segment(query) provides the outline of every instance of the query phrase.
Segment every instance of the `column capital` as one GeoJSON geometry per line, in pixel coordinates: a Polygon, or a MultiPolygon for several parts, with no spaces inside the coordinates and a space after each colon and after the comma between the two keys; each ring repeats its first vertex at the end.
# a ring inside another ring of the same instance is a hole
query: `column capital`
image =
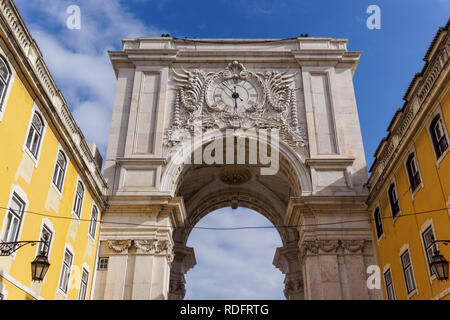
{"type": "Polygon", "coordinates": [[[128,249],[132,246],[132,240],[108,240],[107,243],[109,248],[113,250],[116,253],[127,253],[128,249]]]}
{"type": "Polygon", "coordinates": [[[186,282],[183,274],[180,274],[172,272],[171,275],[169,285],[169,299],[172,300],[183,300],[186,294],[185,283],[186,282]]]}
{"type": "Polygon", "coordinates": [[[341,246],[344,250],[344,254],[359,254],[363,253],[365,246],[368,241],[369,240],[359,239],[357,240],[342,240],[341,242],[341,246]]]}
{"type": "Polygon", "coordinates": [[[301,270],[300,272],[290,273],[287,274],[284,282],[285,284],[284,294],[287,300],[297,300],[304,299],[304,285],[303,278],[301,270]]]}
{"type": "Polygon", "coordinates": [[[338,250],[340,246],[340,240],[336,240],[333,239],[329,240],[311,240],[303,241],[300,246],[301,250],[301,256],[310,255],[324,254],[333,253],[337,253],[338,250]]]}
{"type": "Polygon", "coordinates": [[[306,255],[329,254],[333,253],[338,254],[339,249],[342,249],[341,254],[363,254],[367,245],[371,243],[371,240],[365,239],[348,239],[340,240],[332,239],[322,240],[316,239],[314,240],[308,240],[301,242],[300,246],[301,250],[301,256],[303,257],[306,255]]]}

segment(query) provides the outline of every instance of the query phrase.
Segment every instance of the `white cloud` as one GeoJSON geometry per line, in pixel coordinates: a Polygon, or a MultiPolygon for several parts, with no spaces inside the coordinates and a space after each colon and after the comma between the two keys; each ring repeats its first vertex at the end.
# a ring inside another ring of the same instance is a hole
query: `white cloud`
{"type": "MultiPolygon", "coordinates": [[[[194,229],[189,238],[188,245],[194,248],[196,255],[197,265],[186,274],[186,299],[251,299],[284,299],[283,290],[284,275],[274,267],[272,263],[276,248],[282,246],[280,237],[276,229],[250,229],[235,231],[218,231],[194,229]]],[[[271,226],[270,222],[257,212],[241,208],[235,210],[224,208],[210,214],[199,222],[198,226],[209,227],[271,226]]]]}
{"type": "Polygon", "coordinates": [[[81,30],[69,30],[66,26],[66,21],[69,16],[66,12],[67,7],[74,1],[56,0],[49,1],[43,0],[17,0],[16,4],[44,56],[46,62],[58,86],[62,91],[75,118],[85,136],[86,140],[95,142],[103,154],[105,154],[115,92],[116,79],[108,55],[107,50],[121,50],[121,38],[131,38],[143,36],[158,36],[165,31],[156,27],[146,25],[125,8],[119,0],[81,0],[76,3],[81,8],[81,30]]]}
{"type": "MultiPolygon", "coordinates": [[[[157,36],[168,32],[153,26],[146,25],[125,8],[120,0],[80,0],[76,3],[81,7],[81,30],[70,30],[66,28],[67,8],[74,1],[54,0],[50,2],[42,0],[15,0],[18,8],[40,48],[56,82],[66,98],[76,120],[88,141],[94,141],[105,154],[114,98],[116,80],[107,54],[107,50],[120,50],[121,39],[145,36],[157,36]]],[[[194,230],[188,244],[196,249],[197,266],[187,274],[187,299],[283,299],[283,274],[272,265],[273,256],[276,248],[282,245],[276,229],[260,229],[239,231],[218,231],[194,230]]],[[[207,216],[199,225],[222,226],[239,226],[269,225],[268,221],[258,214],[241,208],[235,211],[225,209],[207,216]]]]}

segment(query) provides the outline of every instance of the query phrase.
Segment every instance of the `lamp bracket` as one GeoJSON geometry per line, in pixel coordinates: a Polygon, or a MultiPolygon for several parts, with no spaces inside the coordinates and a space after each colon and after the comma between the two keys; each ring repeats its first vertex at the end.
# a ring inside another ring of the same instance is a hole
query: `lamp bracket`
{"type": "Polygon", "coordinates": [[[47,242],[42,240],[38,241],[26,241],[6,242],[0,242],[0,256],[9,256],[21,248],[27,245],[35,246],[38,243],[42,243],[47,244],[47,242]]]}

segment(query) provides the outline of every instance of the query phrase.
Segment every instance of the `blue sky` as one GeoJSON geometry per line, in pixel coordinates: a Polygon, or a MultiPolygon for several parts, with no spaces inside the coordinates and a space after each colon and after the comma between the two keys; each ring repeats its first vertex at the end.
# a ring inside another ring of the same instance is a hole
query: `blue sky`
{"type": "MultiPolygon", "coordinates": [[[[75,1],[57,0],[15,0],[16,4],[38,44],[51,71],[67,100],[77,122],[82,129],[88,141],[95,141],[104,155],[106,147],[115,89],[115,79],[106,50],[120,50],[122,37],[159,36],[165,32],[177,37],[200,38],[285,38],[307,33],[311,36],[319,36],[349,39],[348,50],[362,51],[362,56],[354,78],[354,83],[368,167],[372,164],[374,152],[396,110],[402,106],[404,94],[414,74],[420,71],[423,65],[422,59],[438,28],[446,24],[450,11],[450,0],[393,0],[375,1],[357,0],[323,1],[277,0],[219,0],[211,1],[151,0],[79,0],[75,1]],[[80,30],[66,29],[67,7],[72,4],[80,5],[82,17],[80,30]],[[381,30],[369,30],[366,26],[367,6],[377,4],[381,9],[381,30]]],[[[282,297],[281,279],[277,290],[267,288],[254,291],[256,280],[259,275],[242,273],[234,274],[242,290],[240,295],[227,296],[224,288],[232,282],[224,275],[219,279],[224,281],[214,286],[215,292],[207,285],[209,277],[219,277],[212,266],[198,258],[201,263],[187,276],[198,280],[203,276],[205,281],[188,281],[188,297],[251,298],[257,294],[267,297],[282,297]],[[193,287],[193,282],[206,284],[202,287],[193,287]]],[[[223,241],[240,239],[243,244],[251,237],[247,234],[233,235],[221,233],[208,250],[223,252],[224,257],[230,252],[244,258],[245,247],[233,246],[228,253],[219,250],[223,241]]],[[[251,241],[255,246],[255,252],[271,251],[273,256],[275,240],[269,244],[264,241],[251,241]]],[[[202,246],[201,236],[206,239],[208,232],[194,233],[190,241],[198,243],[202,249],[197,250],[198,257],[203,256],[207,249],[202,246]]],[[[227,223],[226,214],[207,216],[205,222],[219,225],[227,223]]],[[[261,222],[259,216],[240,209],[239,213],[246,216],[254,226],[261,222]]],[[[264,274],[271,280],[282,274],[269,265],[270,270],[264,270],[264,274]]],[[[273,239],[273,234],[266,230],[268,238],[273,239]]],[[[222,263],[229,262],[224,258],[222,263]]]]}

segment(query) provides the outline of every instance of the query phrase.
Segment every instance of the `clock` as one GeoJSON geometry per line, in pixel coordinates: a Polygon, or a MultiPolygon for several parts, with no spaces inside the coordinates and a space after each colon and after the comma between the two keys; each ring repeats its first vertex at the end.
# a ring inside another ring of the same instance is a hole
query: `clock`
{"type": "Polygon", "coordinates": [[[264,102],[264,92],[262,87],[256,80],[251,77],[242,78],[238,77],[234,77],[226,79],[220,77],[213,80],[207,91],[206,100],[211,109],[218,111],[223,111],[233,113],[244,112],[249,109],[256,106],[262,106],[264,102]]]}

